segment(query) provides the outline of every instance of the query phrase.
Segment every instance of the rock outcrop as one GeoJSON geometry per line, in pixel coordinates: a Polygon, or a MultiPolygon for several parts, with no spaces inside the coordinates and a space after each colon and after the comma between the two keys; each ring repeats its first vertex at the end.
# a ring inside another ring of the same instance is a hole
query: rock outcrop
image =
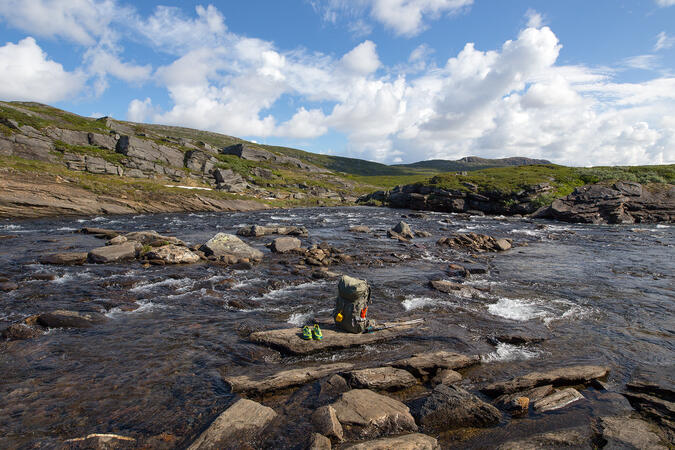
{"type": "Polygon", "coordinates": [[[459,428],[468,427],[481,428],[496,425],[500,421],[502,416],[498,409],[488,403],[484,402],[474,395],[459,387],[450,385],[439,384],[425,401],[417,417],[419,423],[426,430],[442,431],[459,428]]]}
{"type": "Polygon", "coordinates": [[[610,186],[597,184],[584,186],[576,189],[573,193],[564,198],[553,201],[550,207],[538,213],[536,217],[554,219],[572,223],[615,224],[670,222],[675,221],[675,186],[671,185],[666,189],[650,190],[650,186],[644,186],[634,182],[618,182],[610,186]]]}
{"type": "Polygon", "coordinates": [[[532,372],[509,381],[490,384],[481,390],[487,394],[495,396],[513,393],[539,386],[550,384],[557,386],[574,385],[587,383],[592,380],[606,376],[609,372],[609,368],[601,366],[585,365],[580,366],[573,366],[555,369],[545,372],[532,372]]]}
{"type": "Polygon", "coordinates": [[[437,241],[437,245],[442,246],[446,246],[457,249],[465,249],[478,252],[499,252],[509,250],[512,246],[512,239],[498,239],[491,236],[474,233],[457,233],[450,237],[445,237],[441,238],[437,241]]]}

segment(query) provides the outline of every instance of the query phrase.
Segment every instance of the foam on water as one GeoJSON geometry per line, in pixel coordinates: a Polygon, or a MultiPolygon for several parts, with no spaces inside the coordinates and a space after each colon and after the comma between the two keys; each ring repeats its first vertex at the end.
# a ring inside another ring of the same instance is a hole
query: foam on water
{"type": "Polygon", "coordinates": [[[401,302],[404,309],[408,311],[419,309],[429,306],[448,305],[450,304],[450,302],[429,297],[424,297],[410,296],[401,302]]]}
{"type": "Polygon", "coordinates": [[[491,314],[508,319],[518,321],[526,321],[539,318],[543,319],[549,317],[551,313],[534,302],[530,301],[502,297],[495,303],[488,306],[488,312],[491,314]]]}
{"type": "Polygon", "coordinates": [[[495,350],[495,351],[481,356],[482,362],[500,362],[507,361],[526,360],[535,358],[539,356],[542,352],[529,348],[500,342],[495,350]]]}
{"type": "Polygon", "coordinates": [[[313,317],[313,313],[311,311],[306,313],[292,313],[286,323],[297,326],[303,326],[313,317]]]}
{"type": "Polygon", "coordinates": [[[13,224],[9,224],[7,225],[0,225],[0,229],[5,230],[17,230],[22,229],[22,227],[18,225],[13,224]]]}
{"type": "Polygon", "coordinates": [[[511,230],[510,233],[518,234],[522,234],[530,236],[538,236],[540,233],[534,230],[524,229],[513,229],[515,230],[511,230]]]}
{"type": "Polygon", "coordinates": [[[195,280],[189,278],[173,279],[171,278],[160,281],[148,283],[143,283],[128,290],[131,292],[147,292],[159,287],[169,286],[178,287],[177,291],[181,292],[195,284],[195,280]]]}
{"type": "Polygon", "coordinates": [[[309,289],[323,287],[321,286],[325,286],[329,283],[324,280],[316,281],[299,284],[297,285],[287,286],[283,288],[269,291],[261,297],[255,298],[252,300],[269,300],[281,298],[291,294],[296,294],[300,291],[304,291],[309,289]]]}

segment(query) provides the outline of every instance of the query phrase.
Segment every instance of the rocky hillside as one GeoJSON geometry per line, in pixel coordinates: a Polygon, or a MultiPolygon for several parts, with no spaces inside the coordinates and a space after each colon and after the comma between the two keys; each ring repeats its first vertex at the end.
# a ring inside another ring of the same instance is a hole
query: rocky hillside
{"type": "Polygon", "coordinates": [[[675,165],[619,168],[574,168],[552,165],[535,165],[477,171],[467,175],[457,174],[446,174],[432,177],[429,181],[399,186],[387,191],[381,190],[361,197],[358,202],[365,204],[445,212],[467,212],[476,214],[531,215],[535,217],[582,223],[636,223],[675,222],[675,165]]]}
{"type": "Polygon", "coordinates": [[[373,190],[373,186],[351,180],[328,169],[233,137],[177,127],[138,124],[114,120],[110,118],[90,119],[36,103],[0,102],[0,167],[4,171],[3,191],[0,195],[0,216],[34,217],[53,214],[87,214],[99,212],[131,212],[143,209],[157,211],[231,209],[240,209],[243,205],[230,203],[234,199],[257,202],[246,204],[245,210],[252,207],[335,204],[353,204],[358,194],[373,190]],[[43,189],[49,184],[58,184],[60,189],[43,189]],[[92,210],[98,202],[109,206],[92,210]],[[132,195],[136,204],[124,200],[132,195]]]}

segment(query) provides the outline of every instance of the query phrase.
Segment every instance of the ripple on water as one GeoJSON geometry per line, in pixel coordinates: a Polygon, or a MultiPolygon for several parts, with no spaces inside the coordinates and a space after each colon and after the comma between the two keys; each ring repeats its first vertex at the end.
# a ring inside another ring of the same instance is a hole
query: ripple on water
{"type": "Polygon", "coordinates": [[[502,362],[509,361],[526,360],[536,358],[543,353],[539,350],[500,342],[494,351],[490,353],[481,356],[482,362],[502,362]]]}

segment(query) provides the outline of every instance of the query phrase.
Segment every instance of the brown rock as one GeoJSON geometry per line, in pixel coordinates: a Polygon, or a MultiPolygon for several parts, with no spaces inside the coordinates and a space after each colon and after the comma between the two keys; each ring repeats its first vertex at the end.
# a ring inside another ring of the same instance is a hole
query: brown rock
{"type": "Polygon", "coordinates": [[[341,442],[344,440],[344,434],[342,426],[337,417],[335,409],[329,405],[318,408],[312,415],[312,422],[316,430],[323,435],[341,442]]]}
{"type": "Polygon", "coordinates": [[[494,402],[495,405],[500,408],[518,413],[527,410],[527,406],[523,408],[521,398],[525,398],[528,399],[528,405],[537,401],[551,394],[554,390],[552,385],[545,385],[512,394],[505,394],[498,397],[494,402]]]}
{"type": "Polygon", "coordinates": [[[432,379],[432,384],[436,385],[440,384],[451,385],[458,382],[462,380],[462,375],[454,370],[448,369],[443,369],[445,370],[440,370],[438,374],[432,379]]]}
{"type": "Polygon", "coordinates": [[[346,375],[349,383],[353,388],[380,390],[396,390],[408,388],[418,383],[411,373],[405,370],[392,367],[381,367],[377,368],[363,369],[350,372],[346,375]]]}
{"type": "Polygon", "coordinates": [[[9,281],[5,281],[7,282],[0,282],[0,291],[4,291],[6,292],[15,290],[19,288],[19,284],[9,281]]]}
{"type": "Polygon", "coordinates": [[[370,233],[371,229],[367,226],[363,225],[356,225],[354,226],[350,226],[349,229],[350,232],[365,233],[370,233]]]}
{"type": "Polygon", "coordinates": [[[224,377],[224,381],[230,385],[233,392],[243,392],[264,393],[288,388],[305,384],[331,374],[351,369],[353,365],[349,363],[334,363],[319,366],[285,370],[268,377],[260,379],[254,379],[248,376],[232,376],[224,377]]]}
{"type": "Polygon", "coordinates": [[[559,409],[577,401],[584,399],[583,395],[573,388],[565,388],[534,402],[534,409],[541,412],[545,412],[559,409]]]}
{"type": "Polygon", "coordinates": [[[140,244],[136,242],[125,242],[127,243],[96,248],[89,252],[88,257],[88,261],[95,263],[110,263],[135,258],[140,248],[140,244]]]}
{"type": "Polygon", "coordinates": [[[601,417],[597,419],[593,425],[593,429],[596,435],[596,440],[602,448],[632,449],[657,450],[665,450],[669,447],[663,443],[657,434],[652,431],[650,424],[638,418],[632,417],[616,416],[618,417],[601,417]]]}
{"type": "Polygon", "coordinates": [[[503,394],[516,392],[538,386],[549,384],[556,386],[573,385],[582,383],[586,383],[594,379],[606,376],[610,369],[603,366],[581,365],[555,369],[545,372],[533,372],[509,381],[490,384],[481,390],[486,393],[494,396],[503,394]]]}
{"type": "Polygon", "coordinates": [[[394,367],[405,369],[419,377],[425,377],[435,373],[440,369],[458,369],[470,366],[479,363],[480,359],[477,355],[468,356],[446,351],[431,352],[416,354],[408,358],[396,361],[390,364],[394,367]]]}
{"type": "Polygon", "coordinates": [[[190,446],[187,450],[204,450],[232,448],[240,448],[242,444],[246,443],[277,416],[273,409],[247,399],[240,399],[217,417],[205,431],[190,446]]]}
{"type": "Polygon", "coordinates": [[[332,405],[348,439],[361,439],[374,438],[386,435],[417,431],[417,426],[406,405],[397,400],[381,395],[369,390],[355,389],[342,394],[338,400],[332,405]]]}
{"type": "Polygon", "coordinates": [[[90,312],[86,313],[82,313],[73,311],[61,310],[57,310],[47,313],[43,313],[36,316],[36,323],[43,327],[52,328],[89,328],[96,324],[97,324],[107,321],[106,317],[99,313],[90,312]]]}
{"type": "Polygon", "coordinates": [[[588,427],[578,427],[539,434],[520,440],[507,442],[496,448],[499,450],[534,450],[563,448],[590,449],[594,448],[591,444],[591,434],[588,427]]]}
{"type": "Polygon", "coordinates": [[[20,323],[16,323],[10,325],[1,332],[0,335],[3,339],[14,340],[20,340],[31,339],[37,337],[41,335],[40,331],[34,328],[24,324],[20,323]]]}
{"type": "Polygon", "coordinates": [[[330,439],[318,433],[313,433],[310,438],[308,446],[308,450],[331,450],[332,447],[330,439]]]}
{"type": "Polygon", "coordinates": [[[440,384],[434,388],[431,395],[424,402],[417,418],[421,426],[426,429],[439,431],[467,427],[485,427],[496,425],[501,419],[501,414],[497,408],[484,402],[460,387],[449,385],[440,384]]]}
{"type": "Polygon", "coordinates": [[[151,260],[160,260],[168,264],[188,264],[195,263],[200,261],[200,257],[185,247],[172,244],[156,248],[147,253],[146,256],[151,260]]]}
{"type": "Polygon", "coordinates": [[[299,249],[301,245],[301,241],[294,237],[280,237],[273,240],[270,246],[271,251],[277,253],[286,253],[296,249],[299,249]]]}

